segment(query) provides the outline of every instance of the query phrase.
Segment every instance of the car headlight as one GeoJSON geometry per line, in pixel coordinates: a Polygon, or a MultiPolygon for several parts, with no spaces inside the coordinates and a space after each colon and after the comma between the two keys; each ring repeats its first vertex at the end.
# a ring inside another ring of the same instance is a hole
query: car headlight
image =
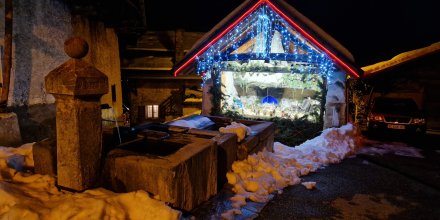
{"type": "Polygon", "coordinates": [[[376,114],[370,114],[369,117],[370,121],[384,121],[384,117],[382,115],[376,114]]]}
{"type": "Polygon", "coordinates": [[[425,119],[423,118],[414,118],[413,121],[414,124],[425,124],[425,119]]]}

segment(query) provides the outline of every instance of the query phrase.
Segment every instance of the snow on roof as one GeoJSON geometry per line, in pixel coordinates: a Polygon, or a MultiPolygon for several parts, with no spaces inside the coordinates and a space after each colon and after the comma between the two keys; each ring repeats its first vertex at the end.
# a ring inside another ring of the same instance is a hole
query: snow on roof
{"type": "MultiPolygon", "coordinates": [[[[292,6],[283,0],[272,0],[272,1],[278,5],[293,18],[297,21],[301,23],[305,28],[314,33],[309,33],[314,37],[318,37],[317,40],[318,40],[331,48],[333,53],[344,60],[354,63],[354,58],[352,54],[345,47],[323,30],[317,25],[305,16],[298,11],[292,6]]],[[[246,0],[212,28],[212,29],[199,39],[188,52],[184,59],[179,63],[177,65],[175,69],[178,70],[174,73],[176,74],[182,66],[186,65],[186,62],[190,62],[191,57],[203,48],[211,45],[206,45],[215,37],[219,34],[226,29],[227,25],[234,19],[240,19],[240,17],[252,7],[256,5],[260,1],[254,0],[246,0]]],[[[266,1],[270,2],[270,0],[266,1]]]]}
{"type": "Polygon", "coordinates": [[[361,68],[364,72],[364,76],[368,77],[369,76],[376,73],[384,71],[388,69],[402,64],[415,59],[440,51],[440,42],[435,43],[429,46],[418,49],[405,52],[397,55],[392,58],[392,59],[380,62],[367,66],[361,68]]]}

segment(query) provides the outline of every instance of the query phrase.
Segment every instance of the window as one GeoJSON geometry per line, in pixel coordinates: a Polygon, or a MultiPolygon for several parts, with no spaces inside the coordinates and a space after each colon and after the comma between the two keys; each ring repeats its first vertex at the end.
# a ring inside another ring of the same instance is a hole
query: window
{"type": "Polygon", "coordinates": [[[155,119],[159,117],[159,105],[146,105],[145,108],[145,114],[146,112],[145,117],[147,119],[155,119]]]}

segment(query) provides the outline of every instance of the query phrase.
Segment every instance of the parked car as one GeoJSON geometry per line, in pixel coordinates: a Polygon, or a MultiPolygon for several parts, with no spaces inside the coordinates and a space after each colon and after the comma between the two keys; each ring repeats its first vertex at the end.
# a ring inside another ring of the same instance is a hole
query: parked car
{"type": "Polygon", "coordinates": [[[416,103],[413,99],[409,98],[396,98],[378,97],[374,99],[369,115],[368,113],[367,124],[369,133],[374,133],[378,131],[392,131],[424,134],[426,131],[426,118],[422,111],[418,107],[416,103]]]}

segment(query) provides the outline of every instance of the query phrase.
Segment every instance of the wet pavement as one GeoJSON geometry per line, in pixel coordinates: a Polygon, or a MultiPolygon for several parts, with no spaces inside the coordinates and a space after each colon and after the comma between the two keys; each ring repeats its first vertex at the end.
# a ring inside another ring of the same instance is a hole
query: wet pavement
{"type": "MultiPolygon", "coordinates": [[[[331,165],[319,170],[315,173],[302,177],[302,182],[309,181],[316,182],[316,189],[308,190],[300,184],[285,188],[282,194],[274,194],[274,198],[266,204],[249,202],[246,206],[241,208],[243,215],[237,215],[235,219],[440,219],[440,164],[440,136],[429,135],[419,139],[402,140],[410,145],[420,148],[424,158],[411,157],[387,154],[383,155],[358,155],[346,159],[340,163],[331,165]]],[[[191,212],[184,215],[185,218],[206,219],[221,219],[221,213],[232,208],[229,199],[233,194],[227,184],[220,193],[191,212]]],[[[396,139],[385,137],[382,141],[392,144],[396,139]]]]}
{"type": "MultiPolygon", "coordinates": [[[[208,201],[196,208],[190,213],[183,214],[185,219],[193,219],[191,218],[200,219],[222,219],[221,216],[222,213],[233,208],[229,198],[231,198],[234,194],[231,189],[230,185],[226,184],[220,192],[215,196],[208,201]]],[[[236,215],[235,218],[237,220],[254,219],[258,217],[258,213],[262,210],[267,203],[260,203],[248,201],[247,202],[246,206],[241,207],[240,210],[243,213],[240,215],[236,215]]]]}
{"type": "Polygon", "coordinates": [[[406,177],[394,171],[381,167],[362,158],[358,157],[344,160],[341,164],[332,165],[311,175],[303,177],[303,181],[317,181],[317,189],[310,191],[299,185],[286,188],[283,194],[278,195],[263,208],[256,219],[376,219],[439,219],[440,191],[406,177]]]}

